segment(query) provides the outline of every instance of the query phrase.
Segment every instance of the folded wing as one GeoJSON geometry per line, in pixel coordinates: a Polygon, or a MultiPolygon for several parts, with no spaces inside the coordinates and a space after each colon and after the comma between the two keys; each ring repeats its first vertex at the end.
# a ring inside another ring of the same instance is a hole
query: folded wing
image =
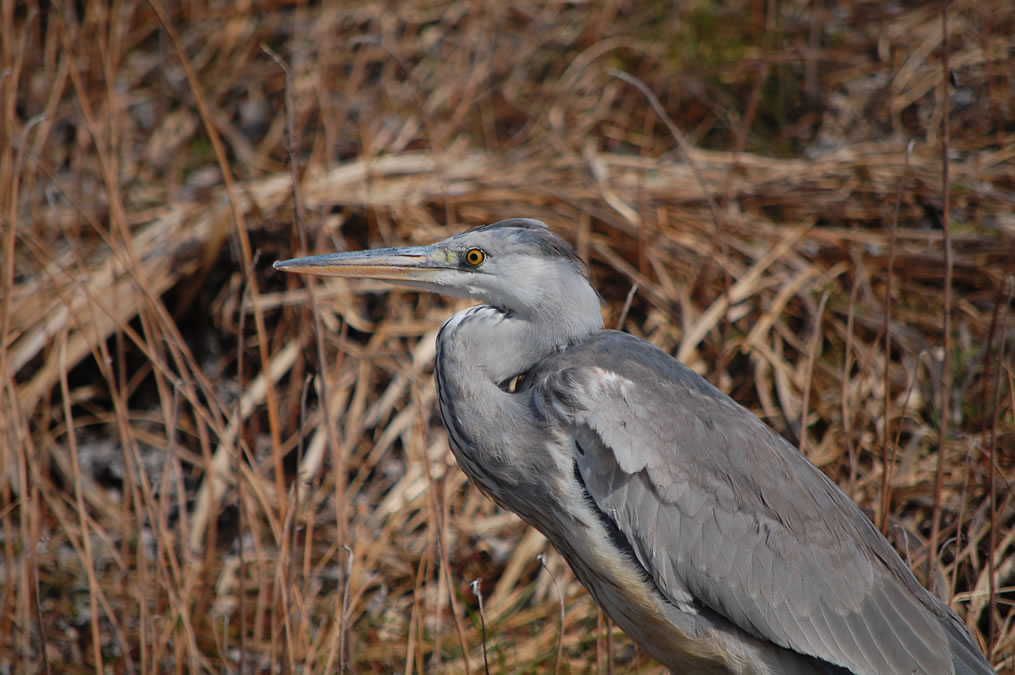
{"type": "Polygon", "coordinates": [[[623,333],[607,332],[549,362],[532,382],[548,411],[565,412],[575,440],[574,461],[594,503],[615,523],[658,588],[676,604],[688,594],[755,636],[859,673],[988,673],[992,671],[955,615],[921,585],[861,510],[827,477],[763,422],[678,362],[643,341],[623,333]]]}

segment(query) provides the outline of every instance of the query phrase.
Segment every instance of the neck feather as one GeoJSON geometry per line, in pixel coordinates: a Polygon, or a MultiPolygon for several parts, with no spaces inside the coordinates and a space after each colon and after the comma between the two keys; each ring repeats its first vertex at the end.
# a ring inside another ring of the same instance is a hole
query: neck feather
{"type": "Polygon", "coordinates": [[[576,312],[574,306],[568,311],[556,311],[551,308],[541,308],[521,314],[487,305],[476,306],[458,313],[446,322],[438,338],[439,346],[448,360],[447,365],[472,377],[479,377],[498,385],[508,379],[524,373],[548,355],[581,341],[590,335],[604,329],[597,301],[593,312],[576,312]]]}

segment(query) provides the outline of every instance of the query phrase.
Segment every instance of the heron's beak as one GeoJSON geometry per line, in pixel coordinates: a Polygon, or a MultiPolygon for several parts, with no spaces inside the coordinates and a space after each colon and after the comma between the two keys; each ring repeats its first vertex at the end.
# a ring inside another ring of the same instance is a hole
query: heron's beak
{"type": "Polygon", "coordinates": [[[432,246],[426,246],[395,248],[328,254],[274,262],[273,267],[280,271],[308,274],[383,280],[412,283],[431,283],[437,273],[451,269],[460,270],[456,254],[448,250],[432,246]]]}

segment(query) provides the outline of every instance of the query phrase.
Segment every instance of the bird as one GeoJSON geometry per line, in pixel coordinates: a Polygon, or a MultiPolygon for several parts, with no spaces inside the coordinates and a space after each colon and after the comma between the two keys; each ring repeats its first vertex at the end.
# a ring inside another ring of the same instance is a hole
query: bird
{"type": "Polygon", "coordinates": [[[870,519],[830,478],[759,418],[669,354],[630,333],[604,329],[601,298],[590,282],[586,265],[569,244],[537,219],[514,218],[470,229],[432,245],[334,253],[274,262],[274,268],[285,272],[382,280],[432,293],[473,299],[482,303],[456,313],[443,324],[436,341],[434,373],[440,412],[456,462],[482,492],[544,534],[605,612],[649,655],[675,673],[784,675],[802,673],[920,674],[933,675],[994,673],[993,669],[957,615],[922,585],[870,519]]]}

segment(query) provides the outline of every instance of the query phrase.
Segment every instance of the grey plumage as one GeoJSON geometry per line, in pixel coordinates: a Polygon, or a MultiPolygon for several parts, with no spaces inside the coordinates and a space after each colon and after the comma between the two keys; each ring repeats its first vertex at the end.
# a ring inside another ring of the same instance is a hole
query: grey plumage
{"type": "Polygon", "coordinates": [[[729,673],[993,673],[957,616],[922,586],[859,508],[827,477],[759,419],[664,352],[631,335],[603,329],[599,300],[573,250],[538,221],[515,219],[475,229],[431,246],[320,256],[276,263],[276,268],[289,271],[386,279],[426,290],[475,298],[484,303],[449,318],[439,334],[435,373],[442,417],[459,465],[487,495],[545,533],[610,617],[649,653],[676,672],[729,673]]]}

